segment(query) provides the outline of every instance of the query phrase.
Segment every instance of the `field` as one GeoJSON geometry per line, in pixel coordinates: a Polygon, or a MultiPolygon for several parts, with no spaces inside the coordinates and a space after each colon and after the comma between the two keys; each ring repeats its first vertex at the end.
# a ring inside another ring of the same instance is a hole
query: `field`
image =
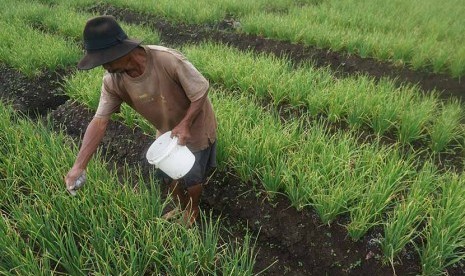
{"type": "Polygon", "coordinates": [[[462,30],[464,8],[459,1],[448,0],[439,7],[435,1],[333,1],[329,0],[229,1],[134,1],[44,0],[38,1],[0,0],[4,8],[0,12],[0,186],[0,275],[116,275],[442,275],[465,275],[465,181],[463,176],[465,135],[463,107],[465,64],[465,43],[462,30]],[[218,155],[219,165],[206,186],[201,205],[204,214],[196,227],[188,229],[161,219],[162,212],[169,204],[165,187],[152,178],[154,170],[145,160],[145,152],[154,138],[154,128],[126,106],[113,119],[99,150],[88,169],[89,181],[76,198],[67,195],[62,179],[72,164],[83,134],[97,107],[103,69],[77,71],[74,67],[82,55],[82,30],[87,19],[98,14],[112,14],[119,20],[130,37],[143,39],[145,44],[156,44],[179,49],[210,81],[210,95],[219,123],[218,155]]]}

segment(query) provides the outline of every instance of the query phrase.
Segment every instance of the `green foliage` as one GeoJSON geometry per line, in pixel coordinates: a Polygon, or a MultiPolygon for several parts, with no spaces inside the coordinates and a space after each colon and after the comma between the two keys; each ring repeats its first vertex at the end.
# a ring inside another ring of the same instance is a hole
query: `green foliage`
{"type": "Polygon", "coordinates": [[[88,168],[88,181],[75,198],[67,194],[62,177],[73,163],[77,149],[62,133],[52,133],[49,125],[35,124],[14,115],[11,108],[0,104],[0,125],[1,135],[0,161],[2,190],[9,191],[7,196],[2,196],[0,206],[2,210],[0,224],[0,273],[15,273],[21,275],[67,274],[78,275],[94,274],[111,275],[161,274],[186,275],[208,274],[221,271],[228,272],[220,263],[235,262],[243,265],[229,269],[245,276],[250,272],[254,263],[253,244],[244,244],[238,249],[219,240],[220,226],[218,220],[203,218],[202,226],[188,229],[179,224],[161,219],[161,214],[167,202],[161,200],[158,184],[154,180],[144,181],[140,171],[130,170],[131,177],[120,177],[107,169],[107,165],[97,155],[88,168]]]}
{"type": "MultiPolygon", "coordinates": [[[[3,42],[0,46],[0,61],[18,69],[28,75],[39,74],[43,69],[53,70],[66,67],[73,66],[78,62],[83,53],[80,47],[82,39],[82,31],[87,20],[93,16],[90,14],[78,13],[61,6],[47,6],[34,2],[27,2],[8,0],[1,0],[2,5],[10,8],[1,10],[0,28],[4,31],[0,32],[0,38],[3,42]]],[[[122,22],[122,26],[131,37],[143,39],[145,44],[158,43],[160,39],[157,34],[145,27],[129,25],[122,22]]]]}
{"type": "MultiPolygon", "coordinates": [[[[211,88],[210,94],[219,122],[218,157],[222,166],[228,165],[245,181],[261,182],[271,198],[276,193],[285,193],[297,209],[312,205],[325,223],[330,223],[341,214],[349,213],[351,220],[347,227],[352,238],[359,239],[374,225],[384,225],[385,236],[381,244],[386,257],[392,262],[401,250],[421,234],[424,242],[419,246],[424,275],[439,274],[446,267],[462,259],[464,214],[460,199],[463,194],[461,176],[446,172],[442,176],[427,162],[424,168],[414,168],[416,155],[404,155],[396,146],[386,147],[375,142],[361,144],[354,132],[331,131],[331,123],[347,123],[356,130],[369,126],[379,137],[394,132],[401,143],[410,145],[418,141],[427,141],[433,152],[444,152],[451,145],[463,139],[462,110],[459,102],[441,103],[435,94],[421,98],[419,88],[412,86],[398,86],[388,79],[377,81],[365,76],[337,78],[327,70],[317,70],[309,64],[294,66],[289,59],[238,51],[230,47],[208,43],[196,46],[186,46],[182,51],[215,84],[220,84],[224,89],[211,88]],[[283,117],[278,112],[285,109],[300,116],[283,117]]],[[[40,275],[66,272],[72,274],[157,274],[190,275],[219,273],[223,275],[251,275],[255,259],[250,237],[226,244],[219,239],[219,222],[203,215],[202,232],[197,229],[187,230],[159,219],[163,206],[156,187],[146,183],[137,174],[119,185],[117,176],[107,171],[99,159],[92,163],[88,183],[77,198],[70,199],[64,192],[62,176],[73,162],[76,149],[68,150],[66,137],[51,134],[45,125],[36,126],[13,115],[11,110],[2,106],[0,110],[0,183],[2,190],[0,197],[0,273],[40,275]]],[[[252,1],[207,2],[201,1],[118,1],[112,5],[163,16],[171,20],[195,23],[215,23],[227,16],[240,20],[244,31],[393,61],[397,64],[463,75],[465,69],[463,41],[457,38],[460,20],[445,18],[441,12],[435,17],[423,17],[436,9],[434,5],[420,5],[420,10],[407,20],[398,18],[417,5],[397,1],[386,3],[359,1],[252,1]],[[394,9],[379,9],[380,4],[394,9]]],[[[79,12],[95,3],[87,0],[60,1],[56,0],[26,1],[0,0],[8,9],[1,10],[0,60],[30,75],[49,69],[74,65],[83,53],[79,46],[83,23],[93,15],[79,12]]],[[[71,98],[92,108],[97,109],[103,69],[76,73],[65,80],[65,91],[71,98]]],[[[153,126],[124,104],[121,113],[113,117],[153,134],[153,126]]],[[[158,35],[148,28],[121,23],[130,36],[144,39],[146,43],[159,43],[158,35]]],[[[459,18],[461,8],[456,5],[456,13],[459,18]]],[[[443,8],[450,12],[448,1],[443,8]]]]}
{"type": "Polygon", "coordinates": [[[359,200],[350,210],[351,221],[347,227],[350,236],[355,240],[359,239],[372,227],[380,223],[382,215],[387,207],[391,205],[400,191],[406,189],[406,181],[413,172],[413,156],[409,156],[405,159],[401,158],[398,151],[388,151],[386,148],[386,152],[377,153],[372,155],[369,161],[373,165],[368,168],[370,171],[369,177],[370,181],[367,180],[365,189],[359,195],[359,200]]]}
{"type": "Polygon", "coordinates": [[[438,117],[434,118],[432,126],[430,129],[431,143],[430,147],[433,151],[437,153],[443,151],[447,145],[454,141],[456,142],[465,135],[460,127],[463,116],[462,104],[457,101],[453,101],[449,104],[441,104],[442,113],[438,117]]]}
{"type": "Polygon", "coordinates": [[[393,264],[395,259],[408,243],[412,243],[421,232],[420,225],[426,221],[427,214],[431,207],[431,203],[434,199],[437,186],[438,171],[428,161],[418,173],[410,182],[404,192],[399,195],[399,203],[395,205],[394,209],[384,226],[384,237],[381,242],[381,247],[386,258],[393,264]]]}
{"type": "Polygon", "coordinates": [[[438,275],[442,273],[446,267],[450,266],[462,260],[465,256],[463,250],[465,246],[465,202],[463,198],[465,191],[464,174],[445,174],[440,179],[440,185],[441,193],[433,203],[430,210],[425,231],[423,233],[424,242],[420,247],[420,256],[423,275],[438,275]]]}
{"type": "Polygon", "coordinates": [[[404,144],[410,144],[414,141],[419,140],[422,138],[434,117],[437,103],[437,100],[433,97],[429,97],[420,102],[412,101],[406,104],[404,109],[400,113],[399,120],[400,122],[397,129],[397,133],[399,141],[404,144]]]}
{"type": "Polygon", "coordinates": [[[54,70],[74,64],[79,60],[80,51],[76,45],[59,37],[37,31],[26,25],[18,19],[13,19],[5,22],[3,18],[0,21],[0,38],[2,42],[0,46],[0,61],[18,69],[18,70],[29,76],[39,74],[43,69],[54,70]]]}
{"type": "Polygon", "coordinates": [[[453,0],[444,1],[439,4],[435,0],[395,1],[366,0],[358,1],[340,1],[330,0],[322,1],[317,5],[296,5],[290,6],[287,13],[276,14],[265,11],[253,11],[240,18],[243,31],[250,34],[260,34],[266,37],[311,45],[336,51],[345,51],[365,57],[370,57],[393,62],[401,66],[406,65],[415,69],[423,69],[436,72],[446,72],[456,77],[463,76],[465,69],[465,45],[461,27],[465,24],[464,17],[459,15],[464,14],[464,7],[460,2],[453,0]]]}
{"type": "Polygon", "coordinates": [[[433,136],[437,143],[439,133],[431,128],[448,127],[452,133],[440,140],[443,149],[462,134],[458,131],[460,124],[460,115],[453,103],[443,104],[443,108],[437,109],[440,104],[435,91],[426,96],[420,96],[421,91],[418,87],[405,85],[398,86],[393,80],[385,79],[378,81],[365,76],[357,76],[337,79],[328,71],[315,69],[308,64],[294,68],[288,59],[279,59],[273,56],[262,54],[256,55],[250,51],[242,52],[233,48],[216,44],[208,43],[201,45],[184,47],[185,54],[210,80],[221,84],[229,90],[239,90],[243,93],[252,94],[262,101],[269,102],[276,109],[280,109],[284,105],[290,105],[293,109],[303,108],[312,116],[325,114],[330,122],[346,122],[355,129],[360,128],[365,125],[371,127],[375,134],[382,136],[392,130],[396,131],[398,140],[404,144],[410,145],[417,141],[425,139],[431,141],[433,136]],[[447,125],[442,122],[433,124],[436,118],[449,118],[447,125]],[[455,114],[451,113],[455,109],[455,114]]]}

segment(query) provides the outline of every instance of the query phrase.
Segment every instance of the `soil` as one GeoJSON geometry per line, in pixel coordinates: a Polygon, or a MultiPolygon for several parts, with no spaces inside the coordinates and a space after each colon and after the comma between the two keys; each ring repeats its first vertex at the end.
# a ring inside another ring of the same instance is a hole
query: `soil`
{"type": "MultiPolygon", "coordinates": [[[[413,248],[406,249],[394,265],[382,264],[380,248],[377,242],[382,235],[381,229],[373,228],[362,240],[355,242],[350,239],[344,226],[348,223],[348,218],[342,217],[331,225],[323,225],[314,211],[308,207],[298,212],[285,196],[279,194],[272,197],[262,190],[261,184],[257,182],[243,182],[230,170],[220,170],[215,172],[206,186],[201,205],[202,209],[222,218],[222,224],[230,231],[223,233],[225,239],[243,237],[247,229],[256,236],[256,273],[266,269],[265,275],[416,275],[420,273],[418,256],[413,248]]],[[[280,56],[287,55],[296,63],[312,60],[319,66],[331,66],[340,76],[360,72],[377,77],[385,76],[396,77],[400,82],[417,83],[427,92],[436,89],[441,90],[444,98],[463,96],[464,83],[444,75],[418,72],[369,59],[343,55],[324,50],[237,33],[232,30],[231,18],[215,26],[194,26],[179,24],[173,25],[165,21],[109,6],[95,6],[94,12],[112,14],[128,22],[149,24],[160,32],[163,44],[174,47],[186,43],[198,42],[208,39],[229,44],[244,50],[250,49],[259,52],[269,52],[280,56]]],[[[4,65],[0,65],[0,97],[12,103],[17,110],[39,120],[45,115],[49,116],[56,126],[62,125],[66,131],[78,144],[94,113],[79,104],[71,101],[62,93],[61,81],[64,75],[70,74],[73,70],[63,70],[56,72],[45,72],[33,78],[29,78],[4,65]]],[[[116,164],[119,171],[124,174],[123,164],[127,163],[132,168],[140,167],[145,175],[152,173],[152,169],[146,161],[144,153],[154,138],[146,135],[139,129],[131,129],[118,122],[111,121],[101,146],[102,152],[111,165],[116,164]]],[[[458,266],[447,271],[449,275],[464,275],[465,271],[458,266]]]]}
{"type": "Polygon", "coordinates": [[[30,117],[35,117],[39,115],[45,115],[52,110],[63,104],[68,98],[64,93],[60,84],[62,77],[70,73],[63,69],[53,72],[46,71],[35,77],[29,78],[18,72],[10,69],[4,65],[0,64],[0,96],[3,101],[7,101],[12,103],[15,109],[24,113],[28,113],[30,117]]]}

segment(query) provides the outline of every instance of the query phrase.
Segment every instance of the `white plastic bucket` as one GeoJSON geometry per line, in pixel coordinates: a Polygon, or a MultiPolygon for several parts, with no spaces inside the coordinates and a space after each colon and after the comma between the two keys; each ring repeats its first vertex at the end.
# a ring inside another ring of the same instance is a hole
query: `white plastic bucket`
{"type": "Polygon", "coordinates": [[[179,145],[177,137],[171,138],[171,131],[165,133],[156,139],[149,148],[146,154],[146,157],[149,163],[160,169],[173,179],[179,179],[186,175],[192,167],[195,161],[195,157],[191,151],[185,146],[179,145]]]}

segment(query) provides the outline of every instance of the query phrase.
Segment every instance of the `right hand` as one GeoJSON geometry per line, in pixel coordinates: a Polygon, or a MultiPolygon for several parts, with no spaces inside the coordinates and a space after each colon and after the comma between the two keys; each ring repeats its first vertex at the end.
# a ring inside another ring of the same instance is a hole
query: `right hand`
{"type": "Polygon", "coordinates": [[[75,192],[75,190],[79,187],[75,187],[76,181],[81,175],[85,174],[85,169],[75,168],[73,167],[68,173],[65,177],[64,179],[66,186],[67,190],[73,195],[77,194],[75,192]]]}

